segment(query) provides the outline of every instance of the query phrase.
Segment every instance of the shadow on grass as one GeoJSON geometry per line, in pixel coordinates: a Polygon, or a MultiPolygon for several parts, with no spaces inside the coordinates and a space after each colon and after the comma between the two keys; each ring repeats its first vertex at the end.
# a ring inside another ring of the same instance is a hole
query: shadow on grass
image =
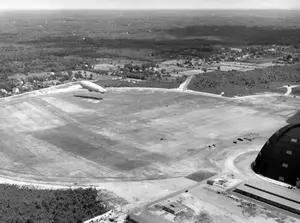
{"type": "Polygon", "coordinates": [[[187,176],[185,177],[191,180],[193,180],[197,182],[200,182],[205,180],[213,176],[217,175],[217,173],[213,172],[204,171],[200,170],[201,171],[198,171],[187,176]]]}
{"type": "Polygon", "coordinates": [[[86,99],[99,100],[103,100],[103,98],[101,97],[90,96],[84,95],[74,95],[74,97],[82,98],[86,99]]]}
{"type": "Polygon", "coordinates": [[[300,109],[297,113],[287,119],[286,122],[289,124],[299,124],[300,122],[300,109]]]}

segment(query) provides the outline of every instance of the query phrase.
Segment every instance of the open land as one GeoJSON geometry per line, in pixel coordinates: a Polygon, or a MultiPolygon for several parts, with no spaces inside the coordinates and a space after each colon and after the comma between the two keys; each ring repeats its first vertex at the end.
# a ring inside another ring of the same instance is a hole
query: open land
{"type": "MultiPolygon", "coordinates": [[[[222,147],[226,152],[222,153],[223,157],[218,156],[219,151],[216,151],[212,159],[217,166],[221,167],[221,171],[218,171],[219,175],[211,179],[217,180],[226,180],[225,186],[209,186],[206,182],[201,182],[167,195],[144,206],[136,208],[130,215],[133,219],[143,222],[152,222],[152,221],[168,223],[173,222],[214,222],[264,222],[269,223],[274,222],[299,222],[299,216],[282,210],[258,201],[244,197],[236,196],[237,195],[226,190],[244,181],[255,180],[265,182],[269,182],[272,184],[278,184],[284,187],[288,186],[257,175],[252,170],[250,166],[267,139],[259,132],[254,132],[249,135],[254,136],[254,140],[250,142],[241,137],[240,140],[236,140],[237,144],[222,147]],[[168,211],[164,210],[163,206],[174,203],[185,210],[177,214],[172,214],[168,211]]],[[[261,95],[242,97],[238,98],[241,106],[245,103],[250,104],[256,108],[265,105],[265,109],[269,110],[272,106],[276,104],[276,110],[281,107],[290,106],[294,104],[298,104],[299,100],[292,97],[278,96],[274,95],[261,95]]],[[[299,123],[299,111],[285,121],[289,124],[294,123],[299,123]]],[[[212,145],[210,148],[217,150],[218,146],[215,149],[212,145]]],[[[294,193],[300,193],[297,189],[294,193]]],[[[280,112],[283,116],[285,112],[280,112]]],[[[237,125],[242,122],[236,122],[237,125]]]]}
{"type": "MultiPolygon", "coordinates": [[[[250,166],[257,153],[270,135],[297,115],[300,101],[296,98],[279,94],[270,94],[232,98],[221,97],[197,92],[181,91],[173,89],[125,88],[108,88],[108,92],[104,96],[84,91],[76,85],[37,91],[24,95],[10,97],[1,99],[1,142],[1,182],[23,185],[33,185],[37,188],[57,189],[62,188],[95,187],[99,189],[106,189],[127,200],[130,204],[123,203],[124,211],[137,207],[184,188],[195,185],[199,181],[214,174],[226,174],[233,173],[243,179],[254,178],[250,166]],[[232,142],[250,135],[255,137],[254,141],[232,142]]],[[[209,210],[211,218],[231,222],[239,211],[235,207],[225,219],[220,217],[220,213],[227,213],[222,204],[229,204],[224,197],[224,202],[216,206],[205,201],[201,203],[204,212],[209,210]]],[[[262,220],[263,213],[256,213],[249,221],[262,220]]],[[[238,214],[237,223],[246,216],[238,214]]],[[[122,200],[117,199],[120,206],[122,200]]],[[[237,204],[230,204],[234,208],[237,204]]]]}
{"type": "Polygon", "coordinates": [[[0,16],[1,20],[0,24],[1,32],[0,39],[1,57],[0,72],[9,74],[33,72],[55,71],[63,71],[71,69],[82,68],[83,63],[94,64],[98,58],[108,57],[116,59],[126,59],[144,61],[153,61],[190,56],[201,57],[209,56],[223,47],[266,45],[270,46],[274,44],[285,45],[297,45],[299,41],[299,11],[252,11],[248,12],[232,11],[189,11],[188,13],[179,11],[128,11],[124,12],[120,11],[46,11],[34,13],[30,12],[2,12],[0,16]]]}
{"type": "MultiPolygon", "coordinates": [[[[17,87],[23,92],[44,88],[34,92],[2,98],[0,102],[0,183],[32,185],[36,188],[52,189],[90,187],[109,190],[119,196],[108,195],[108,200],[123,207],[129,201],[124,210],[140,206],[187,187],[215,174],[236,174],[242,179],[254,178],[250,164],[267,139],[278,129],[288,123],[299,122],[299,99],[292,96],[299,94],[299,19],[299,11],[232,11],[206,12],[192,11],[187,13],[164,11],[128,12],[114,11],[72,11],[46,12],[0,12],[0,84],[1,94],[13,95],[17,87]],[[77,80],[88,79],[108,88],[108,92],[103,96],[83,90],[75,83],[53,88],[46,87],[74,81],[74,76],[77,80]],[[238,141],[250,135],[255,137],[252,141],[238,141]]],[[[191,194],[203,198],[202,203],[194,204],[192,196],[185,195],[191,208],[204,210],[196,220],[210,222],[275,222],[264,210],[249,220],[249,210],[241,210],[221,197],[195,189],[191,194]]],[[[274,218],[278,222],[285,222],[286,218],[274,218]]]]}
{"type": "MultiPolygon", "coordinates": [[[[100,11],[76,11],[10,12],[1,12],[0,33],[0,88],[13,93],[13,88],[18,86],[17,82],[23,77],[28,85],[25,91],[71,81],[75,71],[111,73],[128,63],[139,64],[150,62],[159,65],[158,70],[149,72],[136,70],[124,71],[122,77],[144,78],[143,82],[136,84],[141,87],[154,87],[164,80],[176,76],[199,74],[210,72],[222,71],[221,75],[232,70],[236,70],[238,75],[242,72],[274,65],[273,61],[282,56],[282,63],[295,62],[299,60],[299,22],[299,11],[251,11],[247,12],[235,11],[191,11],[187,13],[180,11],[100,11]],[[181,67],[177,65],[192,60],[202,60],[198,66],[181,67]],[[49,80],[41,80],[45,73],[55,73],[54,77],[49,80]],[[32,73],[36,76],[37,83],[33,84],[32,73]]],[[[263,91],[267,86],[260,86],[256,89],[247,90],[247,84],[241,84],[237,88],[222,82],[222,85],[227,85],[224,93],[230,95],[245,95],[263,91]],[[228,94],[226,89],[236,89],[228,94]]],[[[222,89],[211,85],[198,87],[192,86],[192,90],[203,91],[220,94],[222,89]]],[[[169,89],[175,85],[168,83],[160,85],[169,89]]],[[[269,84],[271,78],[267,76],[265,85],[269,84]]],[[[93,74],[92,80],[97,79],[97,75],[93,74]]],[[[296,82],[287,77],[287,82],[296,82]]],[[[235,81],[239,81],[238,77],[234,77],[235,81]]],[[[122,86],[127,85],[123,83],[116,86],[122,86]]],[[[288,67],[285,73],[289,73],[288,67]]]]}
{"type": "MultiPolygon", "coordinates": [[[[237,136],[251,132],[273,131],[284,124],[284,120],[272,110],[272,115],[251,106],[238,106],[236,102],[230,100],[196,96],[177,92],[126,90],[112,90],[103,98],[92,97],[83,90],[53,94],[41,95],[17,99],[3,103],[1,110],[1,116],[2,146],[2,171],[13,174],[26,177],[31,175],[34,179],[71,182],[82,181],[92,182],[99,179],[132,180],[152,179],[184,176],[201,169],[216,171],[216,166],[209,161],[212,151],[207,150],[207,144],[216,143],[220,148],[224,147],[223,143],[234,140],[237,136]],[[256,122],[266,123],[262,126],[251,125],[256,122]]],[[[288,110],[291,115],[296,110],[288,110]]]]}
{"type": "Polygon", "coordinates": [[[219,173],[224,170],[223,162],[226,157],[244,150],[244,146],[234,145],[233,141],[240,137],[251,134],[256,135],[256,140],[248,145],[247,148],[254,148],[258,151],[269,136],[275,131],[286,124],[286,120],[297,112],[298,100],[292,97],[285,97],[275,94],[271,95],[234,99],[201,95],[164,89],[126,89],[111,88],[103,98],[96,94],[88,93],[75,85],[69,88],[50,91],[37,92],[26,96],[17,96],[1,100],[1,141],[1,176],[12,180],[17,179],[29,182],[45,182],[64,185],[96,185],[101,182],[142,181],[175,178],[179,179],[198,171],[219,173]],[[208,148],[212,144],[216,144],[215,148],[208,148]]]}

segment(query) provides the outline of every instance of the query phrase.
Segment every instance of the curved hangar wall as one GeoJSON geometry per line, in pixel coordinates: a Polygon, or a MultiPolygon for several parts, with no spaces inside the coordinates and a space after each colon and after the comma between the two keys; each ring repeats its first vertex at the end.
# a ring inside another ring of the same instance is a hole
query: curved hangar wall
{"type": "Polygon", "coordinates": [[[282,128],[275,133],[270,138],[263,147],[255,160],[252,164],[252,169],[256,173],[275,180],[284,182],[291,185],[296,186],[297,178],[300,178],[300,124],[295,124],[293,125],[288,125],[282,128]]]}

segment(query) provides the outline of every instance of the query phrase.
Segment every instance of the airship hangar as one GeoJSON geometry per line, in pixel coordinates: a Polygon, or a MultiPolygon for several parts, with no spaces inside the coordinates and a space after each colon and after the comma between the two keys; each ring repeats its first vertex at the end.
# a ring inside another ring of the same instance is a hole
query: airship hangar
{"type": "Polygon", "coordinates": [[[300,185],[300,164],[299,160],[300,156],[300,124],[292,124],[284,127],[280,129],[273,134],[265,144],[262,148],[255,160],[252,164],[252,168],[254,172],[263,176],[289,184],[292,186],[300,185]]]}
{"type": "MultiPolygon", "coordinates": [[[[93,100],[94,92],[90,92],[75,85],[64,88],[43,90],[0,100],[0,111],[1,151],[0,173],[1,179],[6,179],[33,184],[96,186],[109,190],[139,206],[152,201],[140,211],[139,217],[147,216],[165,219],[156,214],[164,211],[154,209],[155,202],[162,202],[180,197],[184,206],[173,204],[166,204],[165,211],[176,207],[175,214],[165,214],[171,222],[181,214],[180,210],[189,211],[197,216],[207,212],[211,218],[219,219],[223,222],[249,222],[252,218],[259,222],[266,215],[272,215],[268,222],[277,218],[297,221],[297,217],[289,215],[295,213],[273,205],[269,213],[263,201],[255,202],[253,197],[238,192],[248,185],[267,185],[268,190],[286,190],[293,194],[297,189],[289,189],[290,185],[284,180],[270,178],[267,171],[260,167],[263,162],[256,159],[263,147],[262,156],[273,152],[264,146],[270,137],[279,129],[287,125],[287,120],[297,113],[300,103],[297,98],[282,96],[278,94],[257,95],[246,97],[230,98],[191,92],[181,92],[175,89],[108,88],[102,100],[93,100]],[[251,202],[266,209],[257,209],[255,213],[248,210],[251,202]],[[73,97],[82,94],[89,94],[90,98],[73,97]],[[255,161],[255,167],[250,165],[255,161]]],[[[295,137],[290,131],[282,136],[295,137]]]]}

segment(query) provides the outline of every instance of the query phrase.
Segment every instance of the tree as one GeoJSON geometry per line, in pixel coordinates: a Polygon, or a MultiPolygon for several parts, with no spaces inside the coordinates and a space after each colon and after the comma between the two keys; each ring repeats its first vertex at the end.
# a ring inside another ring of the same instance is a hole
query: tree
{"type": "Polygon", "coordinates": [[[91,72],[90,77],[91,81],[93,78],[93,74],[91,72]]]}
{"type": "Polygon", "coordinates": [[[27,81],[32,83],[34,80],[32,76],[29,76],[27,79],[27,81]]]}
{"type": "Polygon", "coordinates": [[[292,55],[289,54],[286,58],[286,60],[291,60],[292,59],[292,55]]]}
{"type": "Polygon", "coordinates": [[[63,76],[61,72],[56,72],[54,76],[55,78],[59,78],[63,76]]]}
{"type": "Polygon", "coordinates": [[[140,71],[139,70],[142,68],[138,65],[134,65],[133,69],[134,67],[134,70],[140,71]]]}
{"type": "Polygon", "coordinates": [[[219,72],[221,69],[221,67],[219,66],[217,68],[219,72]]]}
{"type": "Polygon", "coordinates": [[[76,79],[82,78],[82,75],[78,72],[76,72],[74,76],[75,76],[76,79]]]}
{"type": "Polygon", "coordinates": [[[207,68],[202,68],[203,72],[206,73],[207,73],[207,68]]]}
{"type": "Polygon", "coordinates": [[[51,72],[56,72],[59,71],[55,68],[51,68],[51,72]]]}
{"type": "Polygon", "coordinates": [[[14,223],[22,223],[24,221],[19,217],[17,217],[14,221],[14,223]]]}
{"type": "Polygon", "coordinates": [[[70,75],[69,77],[66,73],[65,75],[62,75],[61,79],[60,77],[60,81],[63,81],[61,82],[65,81],[70,80],[70,75]]]}

